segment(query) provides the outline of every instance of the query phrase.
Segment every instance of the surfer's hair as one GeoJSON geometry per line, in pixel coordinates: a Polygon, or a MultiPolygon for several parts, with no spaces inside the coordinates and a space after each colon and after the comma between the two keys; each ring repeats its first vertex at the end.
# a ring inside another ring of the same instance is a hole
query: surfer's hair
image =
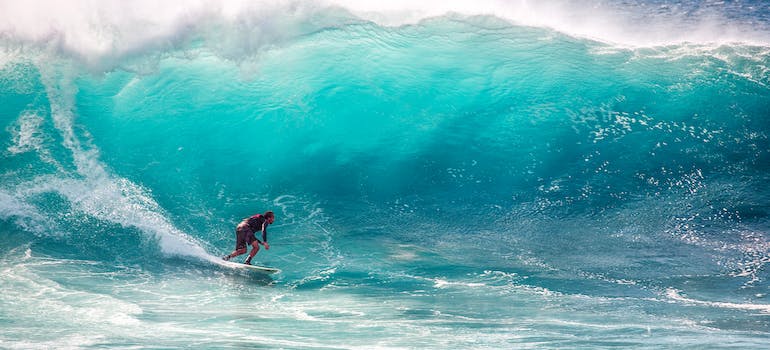
{"type": "Polygon", "coordinates": [[[264,214],[265,217],[268,218],[274,218],[275,215],[274,215],[273,211],[266,211],[264,214]]]}

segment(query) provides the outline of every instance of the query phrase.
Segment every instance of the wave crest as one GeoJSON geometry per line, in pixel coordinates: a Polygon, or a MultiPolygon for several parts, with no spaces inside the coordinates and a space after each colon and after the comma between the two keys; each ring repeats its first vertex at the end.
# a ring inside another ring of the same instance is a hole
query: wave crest
{"type": "Polygon", "coordinates": [[[675,4],[654,6],[629,2],[621,4],[589,3],[581,1],[534,2],[526,1],[427,1],[415,3],[404,1],[377,3],[343,0],[290,1],[284,0],[260,1],[238,1],[206,0],[158,3],[150,0],[132,1],[75,1],[61,2],[35,0],[26,2],[0,1],[0,39],[5,47],[23,45],[76,57],[97,66],[107,66],[116,59],[194,48],[203,42],[225,57],[238,59],[258,54],[263,50],[320,30],[366,21],[385,26],[415,25],[428,18],[457,15],[461,17],[494,16],[516,26],[548,28],[571,36],[596,40],[626,47],[659,46],[686,43],[721,45],[731,43],[739,43],[767,46],[770,42],[770,26],[763,17],[752,18],[756,11],[768,10],[769,4],[725,4],[717,5],[683,1],[675,4]]]}

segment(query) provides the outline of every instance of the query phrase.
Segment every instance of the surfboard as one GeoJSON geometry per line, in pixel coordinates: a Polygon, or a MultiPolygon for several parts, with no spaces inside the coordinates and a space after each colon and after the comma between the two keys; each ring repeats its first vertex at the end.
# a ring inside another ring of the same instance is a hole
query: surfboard
{"type": "Polygon", "coordinates": [[[225,266],[233,268],[239,268],[246,269],[266,274],[271,274],[276,273],[281,271],[276,268],[269,267],[256,265],[250,265],[239,263],[228,261],[220,261],[225,266]]]}

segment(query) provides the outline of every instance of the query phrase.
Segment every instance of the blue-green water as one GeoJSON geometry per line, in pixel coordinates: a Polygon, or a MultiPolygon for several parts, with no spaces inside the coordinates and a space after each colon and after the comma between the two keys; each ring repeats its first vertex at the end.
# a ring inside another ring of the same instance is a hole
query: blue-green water
{"type": "Polygon", "coordinates": [[[244,4],[235,11],[218,2],[213,10],[170,11],[173,16],[140,17],[167,8],[106,2],[92,12],[79,11],[91,3],[15,5],[0,1],[4,21],[0,33],[0,348],[436,348],[767,348],[770,344],[770,186],[770,36],[767,5],[761,2],[620,2],[605,4],[558,2],[539,7],[523,1],[497,5],[498,13],[455,3],[456,8],[422,6],[407,16],[404,9],[361,9],[359,4],[294,3],[244,4]],[[267,210],[275,211],[278,219],[269,229],[271,249],[260,251],[254,261],[283,270],[272,277],[224,268],[212,262],[234,248],[234,227],[242,218],[267,210]],[[60,15],[48,31],[29,23],[60,15]],[[578,16],[595,15],[590,23],[566,15],[579,8],[578,16]],[[561,14],[567,26],[544,20],[561,14]]]}

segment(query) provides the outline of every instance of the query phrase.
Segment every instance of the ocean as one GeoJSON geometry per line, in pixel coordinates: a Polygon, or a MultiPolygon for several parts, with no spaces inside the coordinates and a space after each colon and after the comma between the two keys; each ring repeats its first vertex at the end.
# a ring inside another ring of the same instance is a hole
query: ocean
{"type": "Polygon", "coordinates": [[[0,9],[0,349],[602,349],[761,349],[770,347],[770,3],[763,1],[428,1],[424,2],[298,1],[1,1],[0,9]],[[244,218],[271,209],[277,216],[268,230],[270,250],[261,249],[253,263],[281,269],[273,276],[222,266],[217,260],[235,248],[235,226],[244,218]]]}

